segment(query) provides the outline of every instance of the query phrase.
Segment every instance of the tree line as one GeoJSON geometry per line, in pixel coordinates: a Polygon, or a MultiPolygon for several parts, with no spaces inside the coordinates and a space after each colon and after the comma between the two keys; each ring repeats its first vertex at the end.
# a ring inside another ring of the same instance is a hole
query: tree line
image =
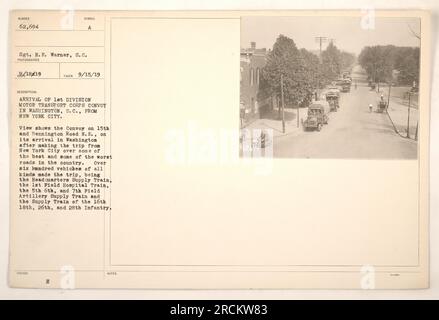
{"type": "Polygon", "coordinates": [[[340,77],[342,71],[346,70],[351,68],[356,59],[355,55],[347,52],[340,51],[331,41],[325,50],[321,52],[321,57],[305,49],[299,49],[293,40],[283,35],[279,35],[271,50],[267,55],[267,62],[261,73],[259,95],[258,100],[262,100],[274,95],[280,99],[281,97],[281,76],[283,80],[283,88],[285,107],[305,107],[310,103],[314,92],[317,88],[322,88],[334,80],[340,77]]]}
{"type": "Polygon", "coordinates": [[[420,54],[419,47],[400,47],[392,45],[380,46],[366,46],[360,54],[358,59],[359,63],[367,73],[369,81],[377,83],[395,81],[401,85],[409,85],[418,84],[419,80],[420,54]]]}

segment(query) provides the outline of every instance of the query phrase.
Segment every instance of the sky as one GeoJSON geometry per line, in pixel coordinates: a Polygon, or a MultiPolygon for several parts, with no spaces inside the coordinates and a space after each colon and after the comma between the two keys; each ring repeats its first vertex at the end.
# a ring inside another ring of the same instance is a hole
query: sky
{"type": "MultiPolygon", "coordinates": [[[[361,23],[361,17],[269,17],[242,17],[241,22],[241,47],[246,48],[250,47],[250,42],[255,40],[257,48],[271,48],[279,34],[282,34],[293,39],[298,47],[314,51],[319,50],[319,45],[314,38],[318,36],[323,36],[331,39],[335,39],[334,43],[339,49],[350,52],[355,54],[359,54],[364,46],[379,45],[386,45],[390,44],[398,46],[419,46],[420,42],[410,31],[409,24],[413,31],[419,34],[420,30],[420,19],[416,18],[375,18],[375,29],[363,29],[361,23]]],[[[326,47],[327,43],[323,43],[322,50],[326,47]]]]}

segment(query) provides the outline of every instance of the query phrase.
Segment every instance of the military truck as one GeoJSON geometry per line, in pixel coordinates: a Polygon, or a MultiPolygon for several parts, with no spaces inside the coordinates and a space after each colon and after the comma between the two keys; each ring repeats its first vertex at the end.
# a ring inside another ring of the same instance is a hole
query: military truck
{"type": "Polygon", "coordinates": [[[340,94],[340,86],[334,85],[332,85],[327,88],[327,92],[334,92],[334,94],[336,94],[339,98],[340,94]]]}
{"type": "Polygon", "coordinates": [[[345,79],[340,78],[338,79],[333,82],[334,84],[335,85],[340,87],[345,83],[345,79]]]}
{"type": "Polygon", "coordinates": [[[325,96],[326,96],[326,101],[328,102],[330,111],[334,111],[334,112],[338,111],[339,105],[339,96],[338,92],[334,90],[331,90],[327,92],[325,96]]]}
{"type": "Polygon", "coordinates": [[[311,104],[308,108],[307,118],[303,123],[303,127],[305,131],[312,130],[322,131],[321,130],[324,124],[328,124],[329,118],[328,114],[329,110],[329,104],[323,101],[319,101],[311,104]]]}
{"type": "Polygon", "coordinates": [[[346,78],[347,79],[343,79],[341,83],[341,91],[344,92],[350,92],[351,86],[351,80],[346,78]]]}
{"type": "Polygon", "coordinates": [[[351,92],[350,91],[351,85],[349,84],[343,84],[342,87],[341,91],[345,93],[351,92]]]}
{"type": "Polygon", "coordinates": [[[344,71],[342,74],[342,78],[344,79],[348,79],[352,80],[351,76],[351,72],[349,71],[344,71]]]}

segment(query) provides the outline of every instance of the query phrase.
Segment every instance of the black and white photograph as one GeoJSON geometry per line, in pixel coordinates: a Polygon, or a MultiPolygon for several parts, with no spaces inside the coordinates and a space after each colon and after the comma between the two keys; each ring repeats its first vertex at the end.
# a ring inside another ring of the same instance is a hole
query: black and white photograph
{"type": "Polygon", "coordinates": [[[417,159],[419,121],[420,37],[420,19],[399,17],[379,17],[363,15],[358,17],[346,16],[298,16],[294,17],[272,16],[241,17],[240,81],[240,157],[253,157],[262,150],[270,148],[273,158],[370,159],[417,159]]]}

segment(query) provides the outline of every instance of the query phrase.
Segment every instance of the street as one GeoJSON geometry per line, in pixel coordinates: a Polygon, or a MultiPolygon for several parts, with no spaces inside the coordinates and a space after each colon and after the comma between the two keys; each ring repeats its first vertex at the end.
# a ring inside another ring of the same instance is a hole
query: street
{"type": "Polygon", "coordinates": [[[307,132],[303,131],[296,135],[287,135],[276,137],[274,141],[274,157],[303,158],[349,158],[372,159],[417,159],[417,142],[411,139],[404,138],[395,133],[387,114],[376,112],[377,93],[370,90],[366,82],[366,75],[362,72],[360,67],[356,66],[353,71],[351,92],[341,94],[339,112],[331,112],[329,116],[329,122],[320,132],[314,131],[307,132]],[[373,112],[369,112],[368,104],[373,104],[373,112]],[[355,82],[359,83],[356,90],[354,85],[355,82]]]}

